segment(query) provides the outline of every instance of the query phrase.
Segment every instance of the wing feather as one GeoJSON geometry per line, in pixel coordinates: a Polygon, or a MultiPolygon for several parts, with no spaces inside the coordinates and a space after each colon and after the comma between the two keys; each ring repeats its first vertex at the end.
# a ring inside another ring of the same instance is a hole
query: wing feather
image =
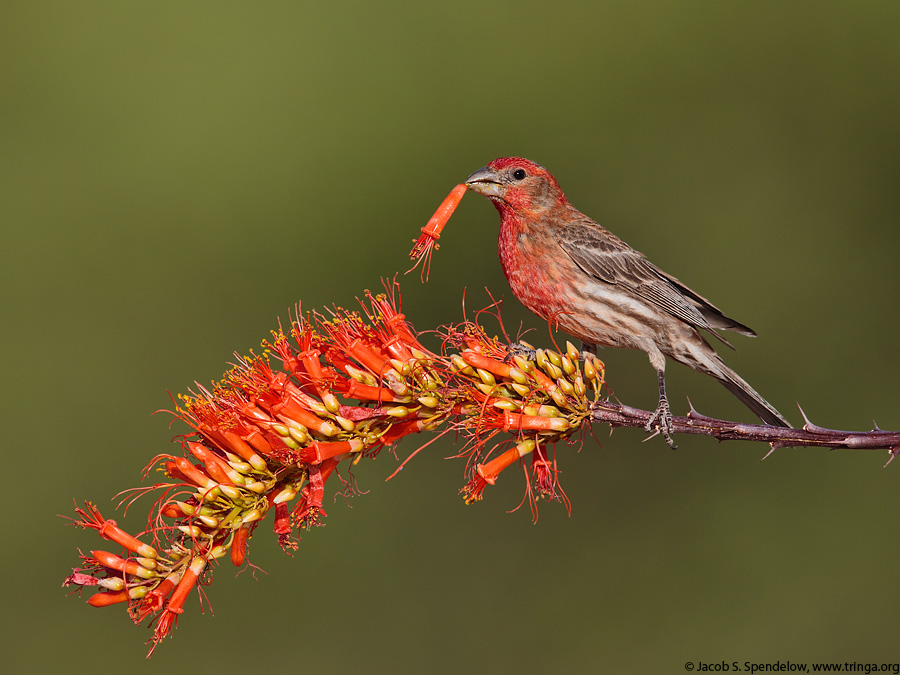
{"type": "Polygon", "coordinates": [[[692,326],[710,332],[727,345],[731,346],[715,329],[731,330],[750,336],[756,336],[751,329],[726,316],[713,304],[651,263],[640,253],[592,221],[575,221],[555,231],[557,242],[574,263],[586,273],[605,283],[614,284],[629,289],[637,296],[655,305],[692,326]]]}

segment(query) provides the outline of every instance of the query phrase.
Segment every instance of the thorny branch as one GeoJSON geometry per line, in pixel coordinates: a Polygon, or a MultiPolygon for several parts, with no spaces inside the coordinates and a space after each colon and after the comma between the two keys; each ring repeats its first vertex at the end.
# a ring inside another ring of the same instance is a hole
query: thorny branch
{"type": "MultiPolygon", "coordinates": [[[[802,428],[786,428],[760,424],[739,423],[708,417],[699,413],[692,407],[687,416],[673,416],[673,433],[711,436],[719,441],[738,440],[765,442],[771,445],[770,453],[779,448],[803,446],[854,449],[888,449],[890,454],[886,467],[900,452],[900,431],[888,431],[877,428],[867,432],[835,430],[821,427],[810,422],[801,408],[805,423],[802,428]]],[[[614,427],[646,427],[651,412],[608,400],[600,400],[591,405],[591,417],[593,421],[607,423],[614,427]]]]}

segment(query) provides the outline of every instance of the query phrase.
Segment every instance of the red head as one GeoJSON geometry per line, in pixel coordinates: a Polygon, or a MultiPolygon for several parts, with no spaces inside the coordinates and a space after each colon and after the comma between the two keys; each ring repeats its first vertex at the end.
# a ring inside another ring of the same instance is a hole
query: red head
{"type": "Polygon", "coordinates": [[[568,203],[555,178],[543,167],[527,159],[516,157],[496,159],[467,178],[465,184],[471,190],[488,197],[502,215],[510,215],[529,216],[545,210],[564,205],[568,203]]]}

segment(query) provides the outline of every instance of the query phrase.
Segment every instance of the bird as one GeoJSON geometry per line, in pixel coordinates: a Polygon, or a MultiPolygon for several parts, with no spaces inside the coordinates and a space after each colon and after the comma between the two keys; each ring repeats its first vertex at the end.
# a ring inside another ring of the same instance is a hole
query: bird
{"type": "Polygon", "coordinates": [[[646,431],[661,433],[672,449],[673,418],[666,394],[665,373],[666,357],[716,379],[769,426],[791,427],[782,414],[724,362],[701,331],[734,348],[718,331],[731,331],[755,338],[753,329],[727,316],[711,302],[650,262],[644,255],[574,207],[565,196],[554,176],[543,166],[521,157],[502,157],[473,173],[464,181],[467,189],[489,198],[500,214],[498,249],[502,269],[514,295],[527,309],[581,341],[583,352],[596,353],[597,346],[636,349],[646,352],[658,378],[659,402],[646,423],[646,431]]]}

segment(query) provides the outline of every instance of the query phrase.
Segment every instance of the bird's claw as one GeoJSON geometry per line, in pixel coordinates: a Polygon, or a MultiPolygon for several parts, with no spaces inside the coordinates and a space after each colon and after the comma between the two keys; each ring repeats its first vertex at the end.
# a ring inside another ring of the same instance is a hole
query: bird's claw
{"type": "Polygon", "coordinates": [[[671,435],[674,431],[673,418],[667,399],[662,396],[655,411],[651,414],[645,427],[648,432],[655,431],[662,434],[670,448],[676,449],[677,447],[671,435]]]}

